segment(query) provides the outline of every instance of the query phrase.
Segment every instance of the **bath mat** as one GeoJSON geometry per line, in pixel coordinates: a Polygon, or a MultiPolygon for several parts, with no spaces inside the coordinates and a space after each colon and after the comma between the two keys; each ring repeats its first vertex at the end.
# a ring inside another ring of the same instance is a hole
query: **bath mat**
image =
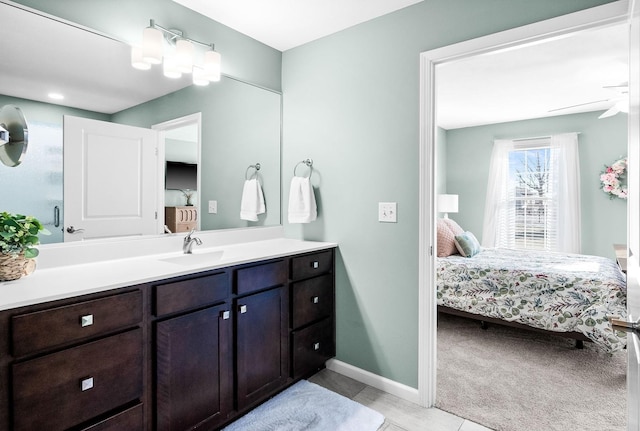
{"type": "Polygon", "coordinates": [[[223,429],[223,431],[370,431],[376,431],[384,423],[384,417],[379,413],[345,397],[306,380],[302,380],[223,429]]]}

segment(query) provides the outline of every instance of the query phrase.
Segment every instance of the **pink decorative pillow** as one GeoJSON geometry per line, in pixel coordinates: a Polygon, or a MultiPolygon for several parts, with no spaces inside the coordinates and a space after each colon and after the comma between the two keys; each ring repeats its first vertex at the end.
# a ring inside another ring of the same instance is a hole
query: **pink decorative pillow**
{"type": "Polygon", "coordinates": [[[443,219],[437,219],[437,257],[444,257],[449,256],[455,254],[459,254],[455,244],[455,234],[443,219]]]}
{"type": "Polygon", "coordinates": [[[465,232],[464,231],[459,225],[458,223],[451,219],[447,218],[442,220],[444,221],[444,222],[454,234],[454,236],[456,236],[460,235],[465,232]]]}

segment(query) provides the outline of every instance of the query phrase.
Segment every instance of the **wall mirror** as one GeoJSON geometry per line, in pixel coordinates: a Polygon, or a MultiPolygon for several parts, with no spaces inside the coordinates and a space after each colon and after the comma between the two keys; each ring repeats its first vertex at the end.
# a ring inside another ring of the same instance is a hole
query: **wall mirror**
{"type": "MultiPolygon", "coordinates": [[[[52,232],[51,236],[41,238],[43,243],[62,241],[64,197],[62,192],[63,164],[62,124],[64,115],[68,115],[149,128],[155,125],[197,113],[201,114],[200,163],[196,168],[201,182],[194,205],[198,206],[200,227],[204,230],[281,225],[280,167],[281,163],[281,93],[223,76],[220,82],[201,87],[192,86],[188,78],[173,80],[164,77],[161,70],[139,71],[130,66],[130,46],[97,32],[10,2],[0,2],[0,14],[5,22],[0,28],[0,35],[7,50],[4,55],[14,61],[4,63],[0,75],[0,107],[11,103],[20,108],[30,126],[29,152],[20,165],[12,168],[0,166],[0,210],[35,215],[52,232]],[[261,163],[260,179],[267,204],[267,212],[256,222],[246,222],[239,217],[242,190],[247,166],[261,163]],[[217,202],[217,211],[213,214],[208,211],[209,200],[217,202]],[[52,92],[64,95],[62,100],[48,98],[52,92]]],[[[166,193],[167,205],[181,204],[182,194],[166,193]]],[[[173,144],[190,145],[185,139],[169,137],[173,144]]],[[[114,176],[118,168],[113,166],[114,176]]]]}

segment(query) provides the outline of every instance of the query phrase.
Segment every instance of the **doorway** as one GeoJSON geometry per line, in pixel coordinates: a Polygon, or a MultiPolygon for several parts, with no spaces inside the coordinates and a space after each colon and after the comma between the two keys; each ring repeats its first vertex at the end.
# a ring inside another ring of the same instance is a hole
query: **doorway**
{"type": "Polygon", "coordinates": [[[419,285],[424,287],[419,290],[419,355],[418,386],[420,403],[425,406],[434,406],[436,401],[437,359],[436,355],[437,341],[436,329],[437,321],[435,290],[435,268],[436,220],[435,205],[437,177],[436,161],[438,157],[437,144],[436,101],[434,96],[436,87],[436,70],[438,65],[475,56],[537,43],[553,38],[564,37],[573,33],[624,22],[627,18],[628,7],[626,2],[615,2],[603,6],[457,44],[427,52],[421,54],[420,125],[420,198],[419,231],[419,285]]]}
{"type": "MultiPolygon", "coordinates": [[[[195,220],[191,220],[191,215],[185,226],[189,229],[195,225],[195,230],[200,230],[201,226],[200,220],[202,215],[197,212],[202,211],[201,198],[201,113],[196,113],[154,125],[151,128],[161,132],[158,159],[159,163],[158,172],[160,172],[159,184],[165,185],[159,188],[159,212],[164,216],[166,207],[174,208],[186,206],[193,207],[193,211],[182,212],[188,214],[196,213],[195,220]]],[[[167,228],[165,219],[165,230],[167,228]]]]}

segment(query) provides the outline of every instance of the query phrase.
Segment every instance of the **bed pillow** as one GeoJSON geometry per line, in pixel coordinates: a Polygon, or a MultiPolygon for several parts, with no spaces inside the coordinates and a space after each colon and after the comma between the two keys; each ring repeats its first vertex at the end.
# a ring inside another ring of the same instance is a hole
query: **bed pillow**
{"type": "Polygon", "coordinates": [[[481,249],[480,244],[472,232],[466,231],[461,234],[454,237],[454,242],[457,249],[462,256],[467,257],[471,257],[479,253],[481,249]]]}
{"type": "Polygon", "coordinates": [[[454,239],[455,239],[455,235],[453,232],[444,221],[444,219],[437,219],[437,257],[446,257],[454,254],[458,254],[454,239]]]}
{"type": "Polygon", "coordinates": [[[441,220],[445,221],[444,222],[449,228],[453,233],[455,235],[461,235],[464,231],[465,230],[461,228],[458,223],[453,220],[448,218],[445,218],[441,220]]]}

